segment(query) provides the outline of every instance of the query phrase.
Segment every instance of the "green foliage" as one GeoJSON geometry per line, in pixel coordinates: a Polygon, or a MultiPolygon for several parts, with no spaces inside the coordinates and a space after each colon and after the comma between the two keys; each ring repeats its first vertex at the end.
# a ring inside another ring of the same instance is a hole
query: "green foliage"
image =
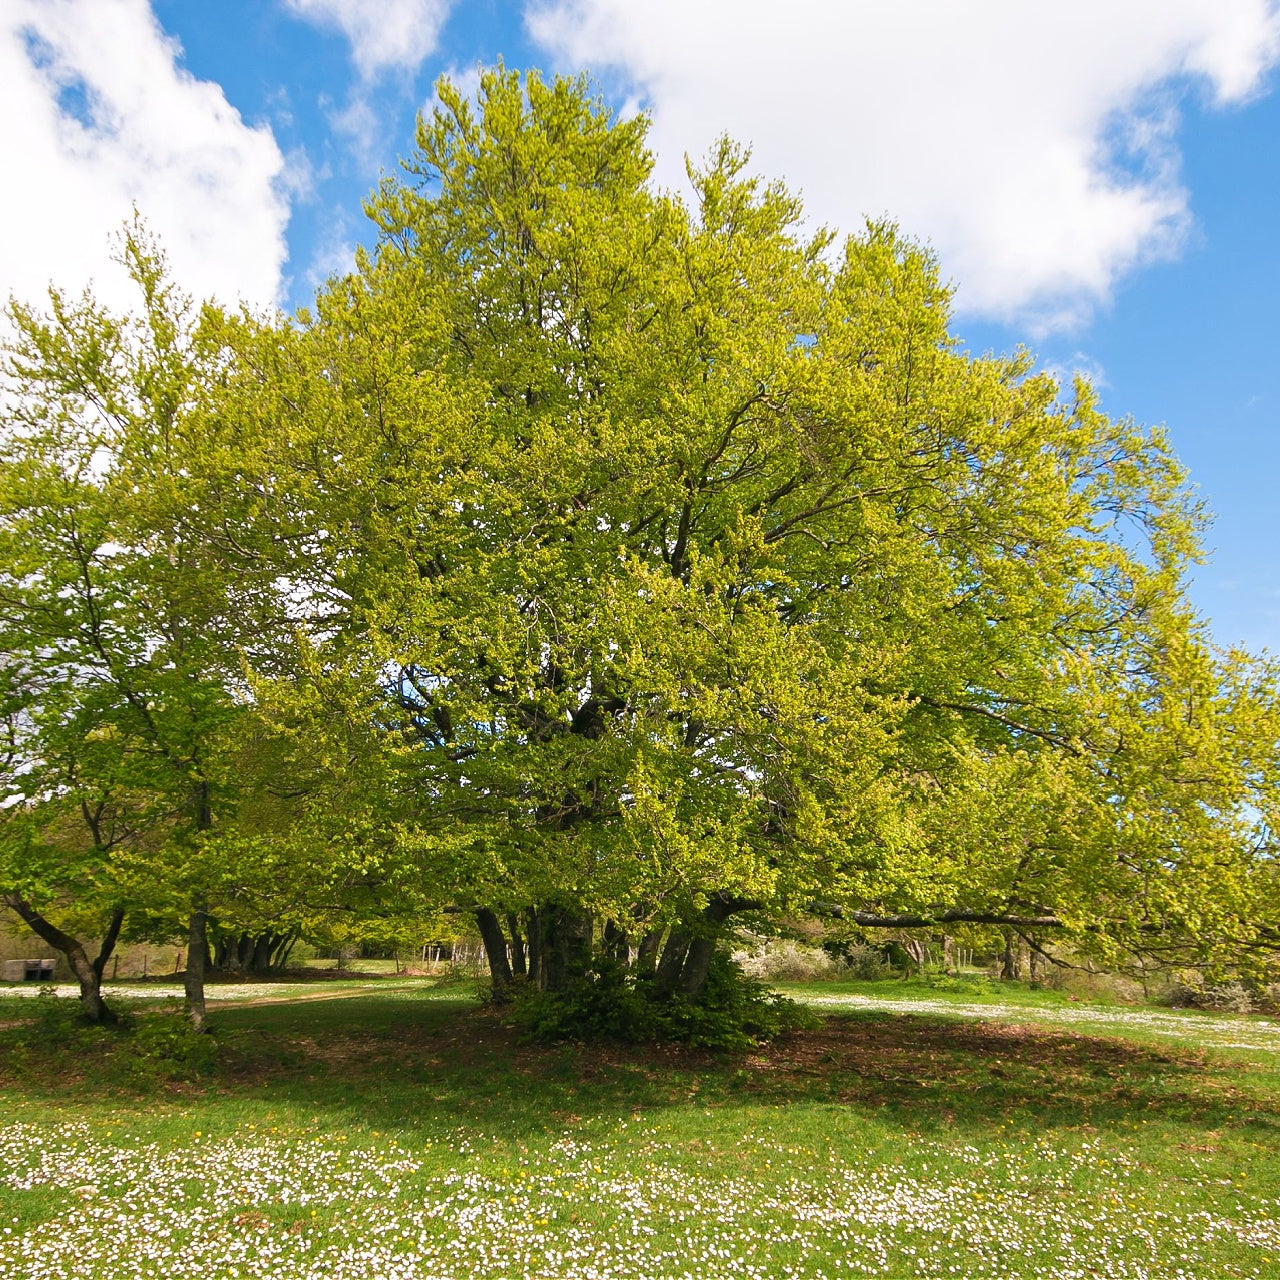
{"type": "Polygon", "coordinates": [[[231,409],[258,440],[256,489],[288,494],[291,520],[325,534],[298,575],[332,610],[299,667],[258,689],[280,724],[321,761],[318,841],[358,847],[371,878],[402,893],[504,910],[562,901],[616,920],[690,921],[716,893],[779,911],[819,899],[883,913],[958,905],[995,914],[1056,915],[1082,948],[1140,947],[1155,923],[1183,946],[1238,945],[1272,917],[1271,867],[1252,852],[1269,841],[1280,718],[1271,667],[1213,651],[1185,599],[1185,569],[1197,556],[1201,514],[1163,434],[1104,417],[1086,383],[1062,389],[1025,356],[972,358],[948,333],[949,298],[932,255],[887,225],[872,225],[831,254],[829,237],[805,235],[796,198],[750,175],[746,153],[724,142],[693,172],[690,204],[652,188],[643,117],[620,123],[576,81],[486,73],[474,107],[445,82],[402,181],[387,179],[369,204],[382,239],[294,331],[246,333],[231,409]]]}
{"type": "MultiPolygon", "coordinates": [[[[972,357],[949,331],[950,295],[931,252],[883,223],[845,239],[806,232],[799,199],[750,173],[748,153],[725,140],[692,169],[689,201],[654,188],[645,117],[617,120],[580,80],[484,73],[474,105],[444,81],[401,179],[386,179],[368,203],[380,239],[295,322],[236,317],[185,300],[137,228],[123,242],[141,301],[132,318],[53,293],[47,313],[15,305],[0,435],[0,710],[12,748],[0,763],[0,888],[90,922],[125,901],[150,933],[164,933],[197,901],[228,929],[284,928],[339,941],[386,934],[446,906],[506,914],[552,905],[626,929],[697,926],[710,902],[782,917],[820,900],[851,912],[1051,917],[1078,948],[1111,958],[1146,948],[1199,960],[1280,939],[1274,846],[1280,730],[1275,666],[1213,649],[1185,594],[1204,518],[1163,433],[1104,416],[1088,384],[1060,387],[1025,355],[972,357]]],[[[569,1024],[641,1015],[626,986],[601,972],[569,1024]]],[[[725,989],[718,1042],[766,1017],[725,989]]],[[[706,1003],[662,1032],[695,1040],[717,1009],[706,1003]]]]}
{"type": "Polygon", "coordinates": [[[746,1049],[784,1033],[817,1025],[815,1017],[804,1007],[749,978],[727,957],[719,954],[713,959],[704,993],[696,1001],[678,993],[662,1000],[654,998],[651,981],[608,961],[598,959],[585,975],[558,993],[524,987],[518,991],[513,1017],[536,1040],[612,1040],[633,1043],[667,1040],[718,1051],[746,1049]]]}
{"type": "Polygon", "coordinates": [[[34,1015],[26,1028],[33,1040],[48,1042],[86,1039],[80,1007],[76,1002],[60,998],[55,985],[43,984],[35,998],[33,1008],[34,1015]]]}
{"type": "Polygon", "coordinates": [[[171,1081],[193,1081],[211,1073],[218,1064],[218,1044],[212,1035],[195,1032],[187,1020],[173,1013],[134,1013],[107,1027],[88,1023],[83,1015],[78,1001],[59,996],[54,987],[46,987],[19,1012],[26,1015],[9,1030],[4,1049],[14,1068],[36,1074],[75,1066],[89,1069],[97,1079],[146,1093],[171,1081]]]}
{"type": "Polygon", "coordinates": [[[195,1031],[187,1020],[170,1014],[154,1014],[135,1018],[132,1025],[126,1066],[130,1083],[142,1087],[175,1080],[193,1080],[213,1072],[218,1060],[218,1046],[213,1034],[195,1031]]]}
{"type": "Polygon", "coordinates": [[[954,975],[942,973],[930,973],[921,978],[925,986],[933,990],[950,993],[971,994],[987,994],[991,989],[991,982],[982,978],[969,975],[954,975]]]}

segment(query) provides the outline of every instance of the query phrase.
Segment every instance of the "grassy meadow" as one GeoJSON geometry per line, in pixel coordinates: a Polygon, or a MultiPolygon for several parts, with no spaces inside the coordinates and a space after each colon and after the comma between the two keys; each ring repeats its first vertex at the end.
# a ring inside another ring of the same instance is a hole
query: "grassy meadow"
{"type": "Polygon", "coordinates": [[[321,985],[217,987],[212,1037],[187,1036],[164,988],[137,989],[122,1028],[103,1034],[75,1024],[70,1000],[0,998],[0,1278],[268,1277],[295,1280],[450,1280],[455,1277],[609,1280],[826,1277],[1280,1277],[1280,1026],[1265,1019],[1091,1005],[996,984],[820,983],[790,990],[822,1014],[822,1025],[746,1054],[719,1056],[679,1049],[525,1044],[464,985],[373,977],[321,985]]]}

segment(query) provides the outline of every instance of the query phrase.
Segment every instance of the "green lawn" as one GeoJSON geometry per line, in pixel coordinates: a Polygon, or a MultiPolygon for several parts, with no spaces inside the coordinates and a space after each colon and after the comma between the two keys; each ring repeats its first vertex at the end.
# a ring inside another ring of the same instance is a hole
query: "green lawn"
{"type": "Polygon", "coordinates": [[[177,1017],[155,1001],[137,1002],[130,1027],[105,1037],[71,1027],[48,1001],[0,1000],[0,1277],[279,1277],[291,1280],[443,1280],[447,1277],[679,1278],[774,1277],[1280,1277],[1280,1029],[1265,1020],[1111,1009],[883,984],[803,988],[828,1018],[823,1026],[750,1054],[719,1058],[680,1050],[525,1046],[467,991],[419,981],[297,990],[297,1002],[219,1004],[212,1049],[176,1033],[177,1017]]]}

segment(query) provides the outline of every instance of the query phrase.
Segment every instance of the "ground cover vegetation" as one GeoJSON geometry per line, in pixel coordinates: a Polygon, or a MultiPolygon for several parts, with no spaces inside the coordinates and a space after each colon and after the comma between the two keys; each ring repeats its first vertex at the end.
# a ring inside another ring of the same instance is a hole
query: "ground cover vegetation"
{"type": "Polygon", "coordinates": [[[323,1277],[714,1277],[961,1276],[1077,1278],[1273,1277],[1280,1257],[1280,1027],[1263,1019],[1055,1003],[1023,989],[1019,1005],[992,1005],[1010,986],[991,983],[980,1014],[953,1015],[948,997],[918,983],[874,983],[899,998],[886,1004],[823,984],[824,1024],[742,1053],[719,1055],[680,1046],[530,1044],[471,993],[388,979],[378,991],[343,989],[340,998],[224,1001],[208,1035],[191,1033],[175,997],[166,1011],[124,1000],[115,1030],[91,1029],[68,1017],[73,1001],[4,999],[0,1010],[0,1276],[124,1280],[152,1275],[323,1277]],[[93,1060],[67,1053],[66,1036],[94,1042],[93,1060]]]}
{"type": "Polygon", "coordinates": [[[929,253],[883,224],[838,243],[728,141],[691,169],[688,200],[653,188],[643,120],[612,117],[582,82],[486,73],[474,103],[445,81],[401,177],[386,180],[367,202],[380,241],[295,320],[231,313],[186,301],[138,226],[121,241],[141,302],[128,319],[54,293],[46,309],[13,303],[0,444],[0,684],[5,730],[0,865],[3,902],[71,961],[90,1018],[108,1019],[101,977],[118,937],[186,937],[187,1012],[201,1026],[208,961],[263,967],[296,936],[398,937],[443,913],[465,913],[484,938],[495,1000],[527,987],[525,1020],[545,1031],[732,1040],[780,1027],[786,1008],[748,989],[722,961],[733,928],[819,913],[848,930],[946,930],[971,946],[1070,944],[1077,954],[1249,970],[1280,941],[1273,844],[1280,713],[1271,663],[1215,651],[1185,597],[1185,571],[1198,555],[1201,515],[1161,432],[1104,417],[1086,383],[1064,389],[1024,356],[972,356],[949,335],[948,292],[929,253]]]}

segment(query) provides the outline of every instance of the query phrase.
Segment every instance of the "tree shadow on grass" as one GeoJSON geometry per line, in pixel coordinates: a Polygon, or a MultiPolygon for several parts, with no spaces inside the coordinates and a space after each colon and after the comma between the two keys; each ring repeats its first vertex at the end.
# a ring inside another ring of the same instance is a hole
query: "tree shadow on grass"
{"type": "Polygon", "coordinates": [[[749,1088],[772,1101],[798,1097],[909,1113],[913,1126],[989,1125],[994,1117],[1033,1121],[1056,1127],[1147,1118],[1183,1121],[1210,1128],[1230,1121],[1256,1124],[1273,1133],[1280,1129],[1280,1098],[1244,1087],[1240,1064],[1214,1063],[1203,1053],[1152,1048],[1123,1040],[1023,1025],[871,1013],[829,1018],[821,1030],[784,1040],[746,1061],[747,1070],[760,1076],[749,1088]]]}
{"type": "MultiPolygon", "coordinates": [[[[54,1036],[33,1044],[11,1025],[0,1034],[0,1080],[10,1097],[61,1104],[149,1105],[159,1098],[186,1105],[216,1099],[330,1113],[343,1124],[426,1131],[460,1126],[506,1138],[563,1128],[593,1117],[616,1117],[668,1108],[824,1104],[898,1120],[913,1130],[989,1128],[996,1118],[1059,1127],[1152,1120],[1176,1121],[1198,1129],[1247,1128],[1273,1144],[1280,1129],[1280,1097],[1250,1085],[1247,1070],[1193,1052],[1160,1050],[1116,1039],[1025,1026],[868,1012],[827,1018],[819,1030],[794,1033],[746,1054],[718,1055],[672,1046],[527,1044],[493,1012],[467,999],[369,997],[221,1009],[215,1018],[216,1060],[200,1072],[140,1074],[129,1065],[137,1039],[128,1032],[101,1035],[89,1053],[83,1035],[62,1049],[54,1036]]],[[[176,1017],[152,1012],[140,1018],[176,1017]]]]}

